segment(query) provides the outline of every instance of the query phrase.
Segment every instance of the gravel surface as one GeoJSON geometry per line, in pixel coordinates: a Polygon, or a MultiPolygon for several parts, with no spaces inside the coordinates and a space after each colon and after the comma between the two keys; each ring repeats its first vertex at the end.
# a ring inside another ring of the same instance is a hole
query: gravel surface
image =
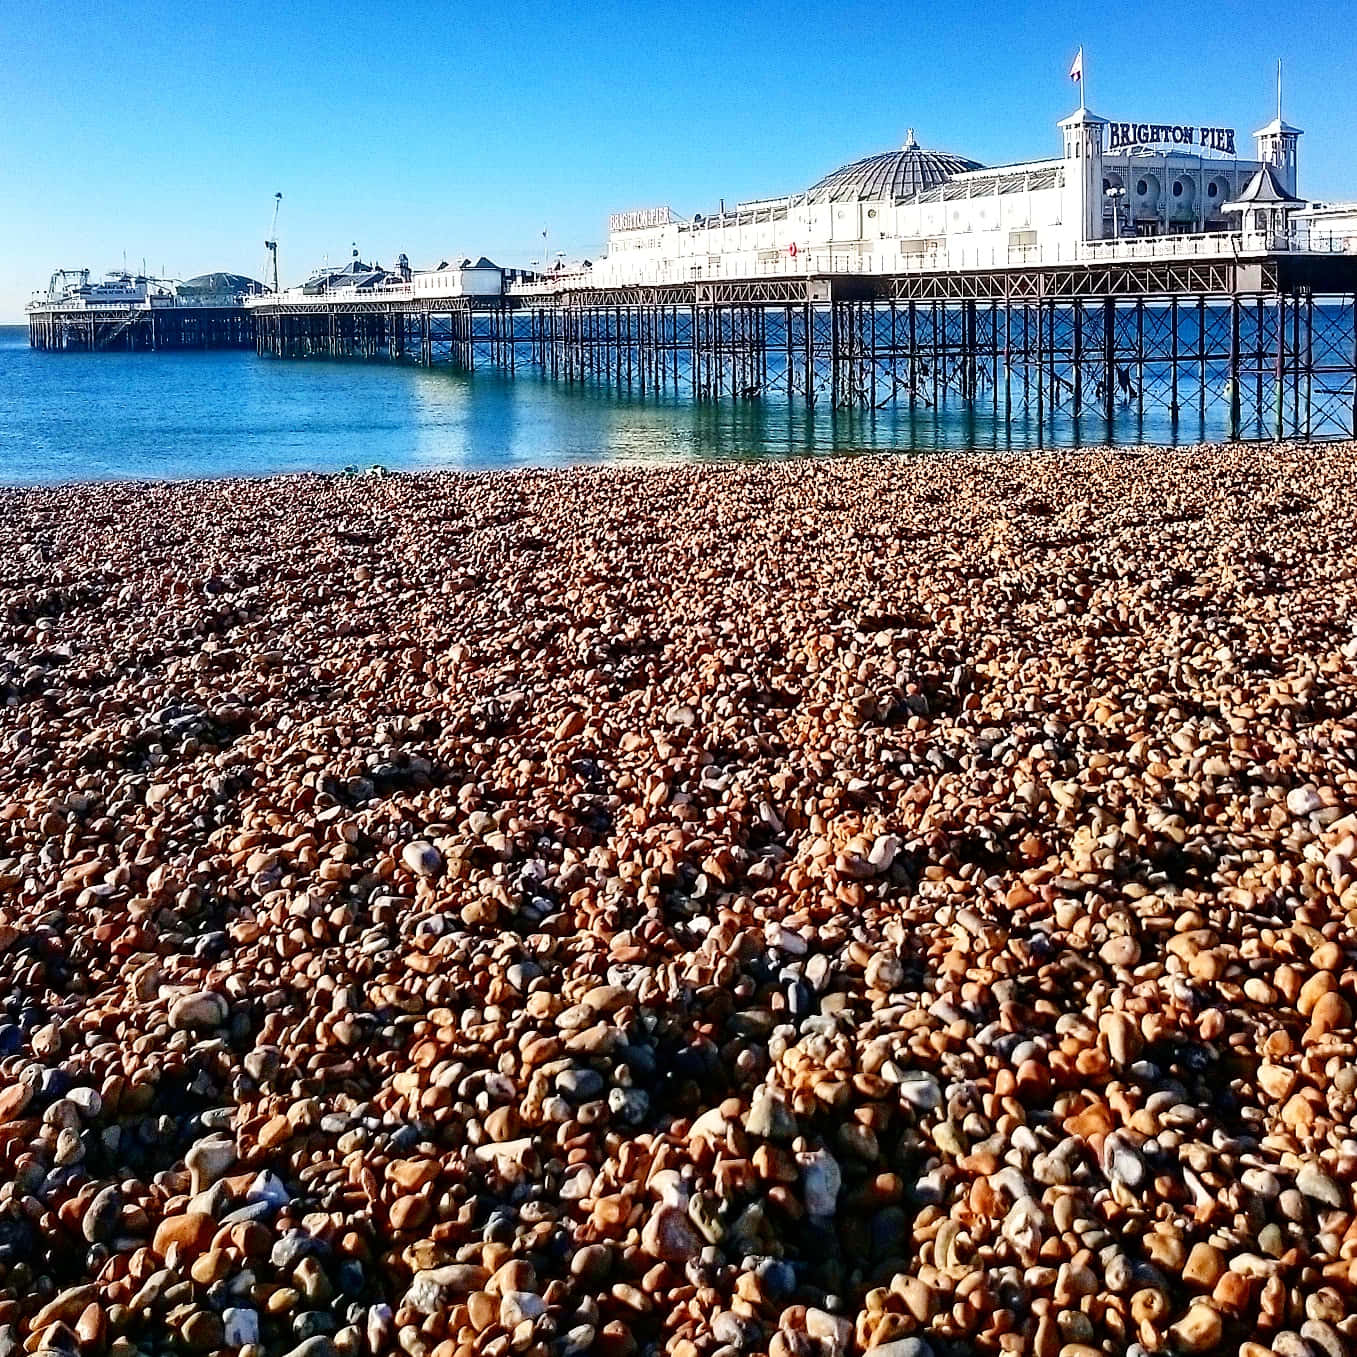
{"type": "Polygon", "coordinates": [[[1336,1357],[1357,1352],[1357,679],[1357,445],[813,461],[679,469],[293,479],[0,491],[0,1352],[610,1357],[1184,1353],[1336,1357]]]}

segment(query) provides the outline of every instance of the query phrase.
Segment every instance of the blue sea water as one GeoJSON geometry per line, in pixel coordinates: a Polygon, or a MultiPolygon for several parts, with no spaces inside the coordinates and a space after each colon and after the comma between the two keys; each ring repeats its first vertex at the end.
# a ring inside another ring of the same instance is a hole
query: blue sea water
{"type": "MultiPolygon", "coordinates": [[[[642,464],[872,450],[1007,449],[1109,441],[1104,420],[1085,417],[1078,425],[1058,413],[1038,431],[1034,417],[1020,413],[1008,424],[985,403],[910,410],[907,401],[877,410],[813,408],[779,399],[695,402],[684,396],[627,395],[592,386],[570,386],[521,372],[516,376],[377,362],[261,359],[251,352],[49,353],[30,351],[25,327],[0,327],[0,485],[109,479],[178,479],[306,471],[336,472],[351,464],[407,470],[442,468],[477,470],[598,463],[642,464]]],[[[1172,426],[1163,410],[1141,414],[1128,406],[1117,413],[1113,441],[1191,442],[1224,435],[1225,409],[1214,394],[1204,423],[1194,415],[1172,426]]]]}

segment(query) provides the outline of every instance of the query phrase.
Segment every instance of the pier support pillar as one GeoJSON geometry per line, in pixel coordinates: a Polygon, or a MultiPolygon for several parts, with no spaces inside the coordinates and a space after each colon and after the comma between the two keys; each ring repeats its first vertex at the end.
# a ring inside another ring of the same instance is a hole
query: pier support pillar
{"type": "Polygon", "coordinates": [[[1104,303],[1104,346],[1103,381],[1104,415],[1107,427],[1108,437],[1110,442],[1114,422],[1116,379],[1115,363],[1116,351],[1116,298],[1108,297],[1104,303]]]}
{"type": "MultiPolygon", "coordinates": [[[[1240,437],[1240,396],[1239,389],[1240,367],[1240,319],[1239,300],[1237,295],[1232,295],[1230,302],[1229,392],[1229,441],[1238,441],[1240,437]]],[[[1205,348],[1205,336],[1200,340],[1205,348]]]]}
{"type": "Polygon", "coordinates": [[[1286,313],[1286,301],[1284,295],[1279,292],[1276,301],[1276,338],[1274,372],[1274,437],[1276,441],[1282,441],[1284,434],[1285,353],[1286,313]]]}

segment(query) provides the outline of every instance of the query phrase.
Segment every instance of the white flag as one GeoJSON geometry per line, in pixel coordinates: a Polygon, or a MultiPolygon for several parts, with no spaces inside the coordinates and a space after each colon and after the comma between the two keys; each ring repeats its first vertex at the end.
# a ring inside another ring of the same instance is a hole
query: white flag
{"type": "Polygon", "coordinates": [[[1073,81],[1082,83],[1083,73],[1083,50],[1081,45],[1069,70],[1069,77],[1073,81]]]}

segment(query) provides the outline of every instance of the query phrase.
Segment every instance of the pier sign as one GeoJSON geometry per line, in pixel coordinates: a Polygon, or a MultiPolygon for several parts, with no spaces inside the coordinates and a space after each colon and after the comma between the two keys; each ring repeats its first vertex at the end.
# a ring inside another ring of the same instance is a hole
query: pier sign
{"type": "Polygon", "coordinates": [[[672,209],[668,206],[660,206],[615,213],[611,214],[609,220],[609,231],[615,232],[646,229],[669,224],[673,219],[672,209]]]}
{"type": "Polygon", "coordinates": [[[1152,124],[1143,122],[1111,121],[1109,125],[1109,151],[1125,150],[1153,145],[1193,146],[1205,151],[1221,153],[1232,156],[1236,154],[1235,129],[1204,125],[1152,124]]]}

